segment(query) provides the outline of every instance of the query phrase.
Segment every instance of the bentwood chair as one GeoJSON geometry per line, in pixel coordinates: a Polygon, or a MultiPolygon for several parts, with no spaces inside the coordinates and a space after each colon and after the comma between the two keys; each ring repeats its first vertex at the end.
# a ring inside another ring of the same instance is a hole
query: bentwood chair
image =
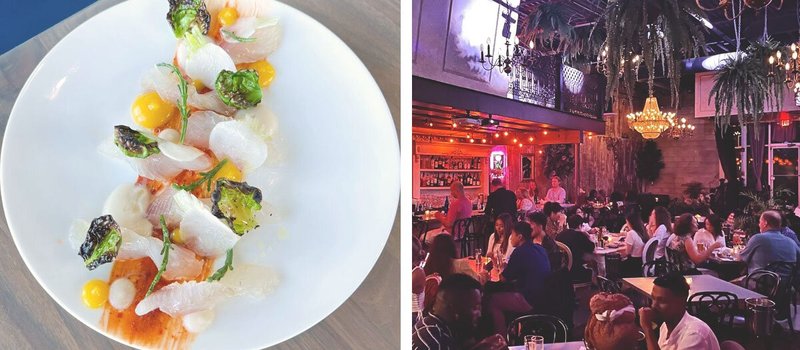
{"type": "Polygon", "coordinates": [[[555,242],[559,249],[562,255],[562,264],[561,269],[565,269],[571,271],[573,258],[572,253],[569,247],[565,244],[559,241],[555,241],[555,242]]]}
{"type": "Polygon", "coordinates": [[[772,300],[775,301],[778,312],[783,313],[787,316],[791,330],[794,331],[792,310],[796,301],[796,294],[800,281],[797,277],[798,271],[797,263],[793,262],[773,262],[766,266],[763,270],[771,271],[777,273],[781,278],[778,291],[772,300]]]}
{"type": "Polygon", "coordinates": [[[743,283],[743,287],[766,296],[771,299],[773,299],[777,293],[780,286],[781,278],[776,272],[770,271],[763,269],[759,269],[746,276],[743,283]]]}
{"type": "Polygon", "coordinates": [[[659,240],[655,238],[651,238],[645,243],[644,250],[643,259],[643,263],[646,263],[654,260],[654,255],[658,245],[659,241],[659,240]]]}
{"type": "Polygon", "coordinates": [[[618,283],[607,278],[602,276],[597,276],[599,287],[602,292],[613,293],[621,293],[621,287],[618,283]]]}
{"type": "Polygon", "coordinates": [[[663,260],[654,260],[643,264],[642,268],[644,277],[659,277],[671,272],[675,272],[678,271],[678,267],[674,264],[670,262],[663,260]]]}
{"type": "Polygon", "coordinates": [[[692,315],[704,321],[713,329],[719,331],[733,329],[733,324],[734,316],[737,312],[739,301],[738,297],[734,293],[719,291],[711,291],[709,292],[699,292],[690,296],[687,305],[687,311],[692,315]]]}
{"type": "Polygon", "coordinates": [[[564,321],[557,317],[549,315],[539,314],[522,316],[512,321],[508,327],[507,338],[507,344],[510,346],[524,345],[524,337],[527,335],[536,335],[544,337],[544,343],[562,343],[567,341],[568,337],[568,328],[564,321]]]}
{"type": "Polygon", "coordinates": [[[451,232],[453,239],[456,244],[457,252],[457,258],[463,258],[469,256],[471,256],[472,252],[469,248],[472,246],[472,242],[471,237],[468,237],[471,222],[469,218],[464,219],[460,219],[455,221],[453,225],[453,232],[451,232]]]}

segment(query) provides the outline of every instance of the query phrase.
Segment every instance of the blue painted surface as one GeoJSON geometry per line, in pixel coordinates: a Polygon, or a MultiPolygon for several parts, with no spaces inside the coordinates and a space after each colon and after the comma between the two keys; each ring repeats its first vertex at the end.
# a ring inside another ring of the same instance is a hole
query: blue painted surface
{"type": "Polygon", "coordinates": [[[4,53],[47,29],[91,4],[96,0],[0,0],[0,37],[0,54],[4,53]]]}

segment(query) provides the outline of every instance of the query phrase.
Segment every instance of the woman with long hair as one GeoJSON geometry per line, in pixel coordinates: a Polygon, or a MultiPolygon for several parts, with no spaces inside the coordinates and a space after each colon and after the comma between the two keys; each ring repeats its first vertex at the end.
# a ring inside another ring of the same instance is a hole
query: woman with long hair
{"type": "Polygon", "coordinates": [[[468,259],[456,259],[456,248],[455,243],[451,235],[437,235],[434,239],[430,248],[428,259],[424,268],[426,275],[438,274],[443,278],[451,274],[458,273],[466,274],[472,277],[478,281],[483,281],[480,277],[472,268],[469,263],[468,259]]]}
{"type": "Polygon", "coordinates": [[[712,214],[705,218],[704,228],[698,230],[694,235],[693,240],[699,249],[711,246],[714,242],[719,242],[725,248],[725,237],[722,229],[723,223],[722,219],[718,215],[712,214]]]}
{"type": "Polygon", "coordinates": [[[714,242],[702,252],[698,250],[692,238],[697,230],[697,221],[691,213],[686,213],[679,216],[675,223],[674,232],[670,237],[669,243],[666,248],[668,252],[668,260],[678,266],[679,270],[685,274],[700,274],[695,266],[706,261],[710,256],[714,250],[722,246],[719,242],[714,242]]]}
{"type": "Polygon", "coordinates": [[[518,201],[517,206],[518,211],[527,212],[531,210],[534,204],[530,194],[529,190],[525,188],[519,188],[517,192],[518,201]]]}
{"type": "Polygon", "coordinates": [[[513,251],[513,247],[510,245],[509,240],[510,235],[515,223],[514,217],[507,213],[501,213],[495,221],[495,232],[490,235],[486,252],[488,257],[497,264],[503,264],[497,267],[502,270],[502,266],[507,263],[510,256],[513,251]]]}
{"type": "Polygon", "coordinates": [[[423,268],[421,267],[424,257],[425,252],[422,248],[422,244],[418,238],[412,236],[413,240],[412,247],[412,319],[415,324],[417,320],[424,308],[425,302],[425,289],[426,275],[423,268]]]}
{"type": "Polygon", "coordinates": [[[667,209],[659,206],[654,208],[651,214],[649,222],[649,227],[651,231],[650,237],[658,240],[657,247],[654,256],[655,259],[659,259],[664,257],[666,244],[672,232],[672,228],[671,215],[667,209]]]}
{"type": "Polygon", "coordinates": [[[644,244],[649,239],[644,224],[638,211],[634,210],[629,213],[626,217],[626,224],[629,229],[626,234],[624,242],[626,248],[620,252],[624,259],[622,263],[622,270],[624,277],[636,277],[641,275],[642,269],[642,259],[644,244]]]}

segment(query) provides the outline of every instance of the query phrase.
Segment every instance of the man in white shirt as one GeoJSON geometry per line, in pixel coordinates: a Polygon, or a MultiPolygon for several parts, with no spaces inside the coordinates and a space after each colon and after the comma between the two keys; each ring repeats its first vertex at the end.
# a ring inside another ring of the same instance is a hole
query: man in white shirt
{"type": "Polygon", "coordinates": [[[566,197],[566,193],[565,189],[560,186],[560,178],[557,176],[553,176],[551,179],[551,188],[547,192],[545,199],[545,202],[555,202],[561,204],[565,203],[566,197]]]}
{"type": "Polygon", "coordinates": [[[689,294],[689,286],[684,277],[678,273],[669,273],[654,280],[651,308],[644,307],[639,310],[640,325],[644,331],[648,350],[720,350],[718,341],[710,327],[701,320],[691,315],[686,312],[686,305],[689,294]],[[654,325],[662,323],[657,334],[654,325]]]}

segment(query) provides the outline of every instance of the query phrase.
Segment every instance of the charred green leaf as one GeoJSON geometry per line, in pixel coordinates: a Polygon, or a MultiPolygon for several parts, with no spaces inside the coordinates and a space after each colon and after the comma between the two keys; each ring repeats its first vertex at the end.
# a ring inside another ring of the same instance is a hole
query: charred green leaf
{"type": "Polygon", "coordinates": [[[119,149],[128,157],[141,158],[146,158],[151,155],[159,153],[160,151],[156,140],[152,139],[140,132],[132,129],[124,125],[116,125],[114,132],[114,142],[119,149]]]}
{"type": "Polygon", "coordinates": [[[218,95],[226,105],[239,109],[245,109],[255,106],[262,101],[262,92],[259,83],[259,77],[257,71],[250,69],[235,72],[224,70],[220,72],[215,83],[215,89],[218,95]]]}
{"type": "Polygon", "coordinates": [[[101,265],[112,261],[117,255],[121,242],[120,228],[111,215],[104,215],[93,220],[87,233],[85,241],[81,246],[79,250],[79,255],[84,259],[85,265],[90,271],[101,265]]]}
{"type": "Polygon", "coordinates": [[[259,226],[254,215],[261,209],[262,192],[257,188],[249,185],[245,182],[238,182],[225,179],[221,179],[216,182],[216,188],[212,194],[212,214],[226,222],[236,234],[242,235],[259,226]]]}
{"type": "Polygon", "coordinates": [[[210,26],[210,15],[206,8],[205,3],[201,0],[169,0],[170,9],[167,15],[167,19],[171,26],[176,37],[182,38],[196,27],[204,35],[208,33],[210,26]]]}

